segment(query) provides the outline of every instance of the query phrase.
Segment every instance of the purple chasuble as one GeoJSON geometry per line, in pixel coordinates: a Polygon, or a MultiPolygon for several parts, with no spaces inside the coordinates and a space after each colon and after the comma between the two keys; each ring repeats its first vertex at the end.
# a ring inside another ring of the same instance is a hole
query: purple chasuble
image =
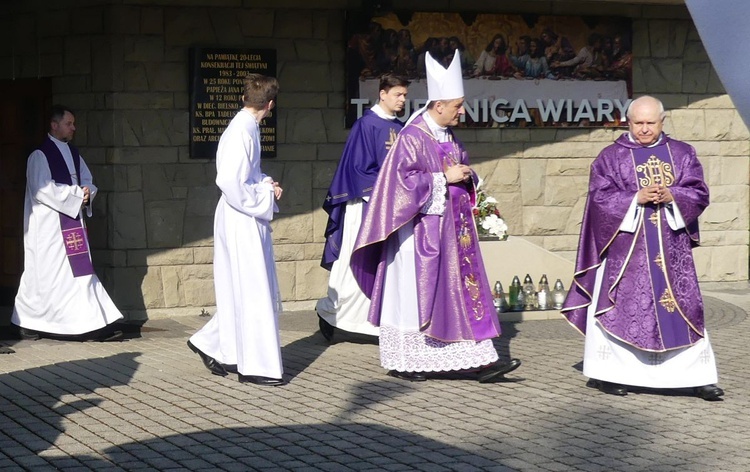
{"type": "Polygon", "coordinates": [[[563,314],[573,326],[585,334],[587,310],[591,303],[595,304],[597,321],[610,335],[640,350],[660,352],[692,345],[703,337],[704,329],[703,305],[691,250],[699,242],[698,217],[709,204],[709,193],[703,177],[703,171],[692,146],[663,135],[658,145],[647,147],[631,142],[626,134],[602,151],[592,165],[586,206],[582,225],[573,284],[564,305],[563,314]],[[670,228],[666,218],[670,205],[642,205],[636,231],[631,233],[618,230],[638,189],[657,183],[668,187],[687,227],[675,231],[670,228]],[[603,257],[607,260],[598,299],[592,301],[596,271],[601,265],[603,257]]]}
{"type": "Polygon", "coordinates": [[[330,270],[334,262],[338,259],[343,235],[343,227],[346,204],[350,200],[370,195],[382,163],[403,125],[398,119],[391,120],[382,118],[369,108],[353,125],[323,205],[323,208],[329,216],[325,232],[326,241],[320,266],[330,270]]]}
{"type": "Polygon", "coordinates": [[[468,164],[468,157],[461,143],[455,140],[440,145],[420,116],[402,130],[384,163],[374,187],[352,255],[351,267],[358,284],[371,301],[369,321],[379,327],[384,282],[387,268],[387,244],[397,240],[397,231],[405,225],[413,225],[416,278],[416,287],[402,287],[403,291],[417,289],[420,329],[426,335],[446,342],[465,341],[479,341],[499,336],[500,328],[492,301],[491,289],[484,269],[472,212],[475,190],[471,184],[448,185],[445,213],[441,215],[428,215],[421,212],[433,196],[433,173],[442,173],[447,166],[457,163],[468,164]]]}
{"type": "MultiPolygon", "coordinates": [[[[95,273],[92,265],[86,232],[81,217],[71,218],[63,213],[59,213],[61,229],[61,235],[74,278],[95,273]]],[[[52,179],[57,183],[73,185],[72,177],[63,156],[55,143],[48,136],[43,142],[40,148],[46,158],[51,174],[52,179]]],[[[80,178],[80,154],[75,146],[69,145],[73,159],[74,167],[79,180],[80,178]]]]}

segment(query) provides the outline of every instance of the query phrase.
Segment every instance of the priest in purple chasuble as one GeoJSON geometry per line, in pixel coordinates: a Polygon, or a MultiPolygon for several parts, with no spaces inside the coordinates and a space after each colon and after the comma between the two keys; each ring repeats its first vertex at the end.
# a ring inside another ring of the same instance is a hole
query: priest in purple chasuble
{"type": "Polygon", "coordinates": [[[380,330],[367,320],[370,301],[362,292],[354,279],[349,265],[351,253],[361,224],[363,211],[368,201],[383,160],[403,125],[396,115],[404,109],[409,82],[403,78],[389,73],[380,78],[378,103],[366,111],[353,125],[323,205],[324,209],[329,216],[325,234],[326,240],[321,265],[330,271],[327,296],[317,301],[316,308],[321,332],[328,341],[333,341],[335,331],[377,336],[380,330]]]}
{"type": "Polygon", "coordinates": [[[469,166],[467,152],[451,131],[464,113],[464,95],[458,51],[447,69],[426,54],[428,104],[411,117],[387,155],[375,184],[352,255],[351,268],[361,289],[370,299],[369,320],[381,329],[379,341],[381,364],[392,376],[411,381],[424,381],[429,373],[464,371],[476,372],[479,382],[495,382],[520,365],[520,360],[500,361],[491,339],[500,335],[500,327],[494,307],[490,287],[482,262],[472,210],[475,200],[476,175],[469,166]]]}
{"type": "Polygon", "coordinates": [[[586,337],[583,372],[590,379],[587,385],[613,395],[626,395],[629,386],[656,388],[691,388],[696,395],[707,400],[717,400],[724,392],[715,385],[718,380],[715,359],[704,324],[704,309],[691,249],[699,244],[698,218],[709,203],[709,194],[701,165],[692,146],[671,138],[662,132],[665,114],[662,102],[647,95],[633,101],[628,110],[629,130],[601,152],[591,165],[588,195],[582,223],[574,279],[562,311],[566,319],[586,337]]]}
{"type": "Polygon", "coordinates": [[[11,322],[20,327],[22,338],[33,339],[50,335],[71,337],[75,339],[116,340],[122,338],[122,332],[109,325],[123,317],[112,301],[93,270],[87,231],[82,215],[92,216],[92,205],[97,192],[91,173],[76,147],[70,144],[75,132],[75,116],[69,108],[57,104],[51,110],[49,134],[38,149],[32,152],[27,161],[27,180],[24,204],[24,269],[15,301],[11,322]]]}

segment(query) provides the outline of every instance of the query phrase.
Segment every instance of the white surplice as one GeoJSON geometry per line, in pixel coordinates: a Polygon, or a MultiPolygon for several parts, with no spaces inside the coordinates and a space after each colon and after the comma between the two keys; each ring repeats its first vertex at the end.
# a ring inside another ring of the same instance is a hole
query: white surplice
{"type": "MultiPolygon", "coordinates": [[[[685,388],[716,384],[718,380],[718,376],[715,357],[706,330],[703,338],[692,346],[663,352],[652,352],[640,350],[615,338],[606,332],[596,320],[596,302],[588,306],[583,371],[585,376],[596,379],[625,385],[654,388],[685,388]]],[[[620,231],[635,232],[638,226],[639,212],[643,210],[637,203],[636,195],[620,227],[620,231]]],[[[667,221],[672,230],[678,230],[685,227],[685,222],[676,204],[665,206],[667,221]]],[[[601,266],[597,269],[593,297],[593,301],[598,299],[607,258],[603,258],[601,266]]]]}
{"type": "Polygon", "coordinates": [[[11,319],[12,323],[27,329],[62,335],[77,335],[94,331],[123,318],[95,274],[74,277],[67,256],[60,227],[60,213],[75,219],[81,211],[84,193],[82,187],[87,186],[90,190],[90,203],[87,207],[87,216],[91,216],[91,205],[97,192],[90,172],[82,157],[80,161],[80,178],[76,173],[69,145],[49,136],[61,152],[72,178],[72,185],[53,182],[46,157],[40,150],[35,150],[29,157],[27,163],[27,181],[24,205],[24,268],[11,319]]]}
{"type": "Polygon", "coordinates": [[[217,173],[216,182],[222,193],[216,209],[214,224],[214,277],[217,311],[205,326],[189,339],[196,347],[222,364],[237,365],[239,374],[278,378],[283,374],[278,323],[278,315],[281,310],[281,299],[276,275],[270,223],[277,208],[274,197],[273,180],[260,172],[260,129],[253,114],[243,108],[232,120],[220,139],[217,151],[217,173]]]}
{"type": "Polygon", "coordinates": [[[349,332],[377,336],[379,335],[379,328],[371,324],[367,318],[370,301],[360,288],[353,275],[350,265],[350,260],[362,219],[364,201],[360,197],[347,202],[343,225],[343,232],[339,257],[332,265],[329,278],[327,297],[319,299],[315,309],[319,316],[326,320],[331,325],[349,332]]]}

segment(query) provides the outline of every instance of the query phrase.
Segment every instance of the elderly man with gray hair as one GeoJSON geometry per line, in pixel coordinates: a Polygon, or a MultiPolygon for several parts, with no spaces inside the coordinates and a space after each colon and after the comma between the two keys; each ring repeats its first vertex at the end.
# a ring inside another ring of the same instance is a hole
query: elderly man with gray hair
{"type": "Polygon", "coordinates": [[[691,249],[699,244],[698,218],[709,204],[709,192],[694,147],[673,139],[662,132],[665,115],[663,104],[654,97],[644,96],[633,101],[628,110],[629,130],[599,154],[591,166],[589,189],[581,230],[573,284],[562,311],[567,320],[586,337],[583,373],[590,378],[587,385],[608,394],[625,396],[631,387],[687,389],[693,394],[708,401],[719,400],[724,393],[716,384],[718,377],[714,354],[705,328],[703,305],[691,249]]]}

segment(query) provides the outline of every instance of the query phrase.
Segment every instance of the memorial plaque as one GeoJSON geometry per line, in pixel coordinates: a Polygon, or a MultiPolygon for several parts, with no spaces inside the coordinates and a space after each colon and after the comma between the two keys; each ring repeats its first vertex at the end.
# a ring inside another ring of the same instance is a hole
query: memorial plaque
{"type": "MultiPolygon", "coordinates": [[[[242,98],[244,87],[244,79],[250,72],[276,77],[276,50],[270,49],[191,48],[190,53],[190,158],[215,158],[219,139],[231,120],[242,107],[242,98]]],[[[261,157],[276,157],[276,107],[260,122],[261,157]]]]}

